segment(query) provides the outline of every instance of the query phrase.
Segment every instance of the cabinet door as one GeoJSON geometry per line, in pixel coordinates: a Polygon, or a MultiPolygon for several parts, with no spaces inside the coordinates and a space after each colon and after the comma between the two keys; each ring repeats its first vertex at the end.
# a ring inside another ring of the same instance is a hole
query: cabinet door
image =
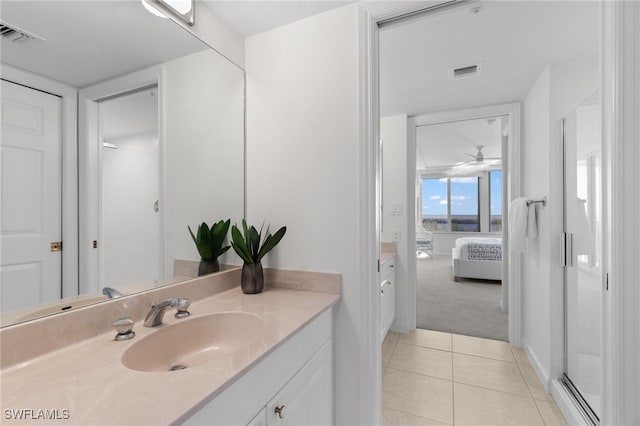
{"type": "Polygon", "coordinates": [[[381,337],[381,341],[383,341],[385,337],[387,332],[386,323],[386,319],[388,316],[387,312],[389,308],[388,302],[389,296],[385,295],[385,291],[387,286],[387,281],[384,279],[380,286],[380,325],[379,323],[381,337]]]}
{"type": "Polygon", "coordinates": [[[328,341],[312,358],[281,390],[269,403],[266,407],[267,411],[267,423],[271,426],[278,425],[333,425],[333,358],[331,341],[328,341]]]}
{"type": "Polygon", "coordinates": [[[266,420],[266,408],[264,408],[246,425],[249,426],[265,426],[267,425],[266,420]]]}
{"type": "Polygon", "coordinates": [[[394,283],[395,275],[392,274],[380,284],[380,327],[381,339],[383,341],[395,317],[395,287],[394,283]]]}

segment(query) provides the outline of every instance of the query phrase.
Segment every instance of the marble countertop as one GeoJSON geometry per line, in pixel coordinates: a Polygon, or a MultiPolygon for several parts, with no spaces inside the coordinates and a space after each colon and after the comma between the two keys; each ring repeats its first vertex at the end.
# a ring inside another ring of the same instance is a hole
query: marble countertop
{"type": "Polygon", "coordinates": [[[380,260],[381,264],[382,264],[390,260],[394,257],[395,257],[397,253],[392,251],[381,251],[380,258],[380,260]]]}
{"type": "Polygon", "coordinates": [[[0,372],[2,417],[2,424],[87,424],[98,425],[137,424],[169,424],[186,415],[201,402],[216,396],[312,320],[338,302],[341,295],[335,294],[268,287],[259,295],[246,295],[237,287],[193,303],[189,309],[192,315],[185,319],[176,319],[169,311],[165,316],[164,324],[157,328],[143,327],[142,321],[136,321],[134,328],[137,337],[128,341],[114,341],[114,332],[104,333],[5,369],[0,372]],[[264,321],[264,332],[259,342],[234,358],[233,365],[219,365],[214,361],[171,372],[142,372],[129,369],[121,363],[120,358],[126,349],[160,328],[209,314],[229,311],[254,313],[264,321]],[[11,419],[6,410],[31,410],[28,421],[11,419]],[[49,410],[58,420],[38,420],[39,410],[49,410]]]}

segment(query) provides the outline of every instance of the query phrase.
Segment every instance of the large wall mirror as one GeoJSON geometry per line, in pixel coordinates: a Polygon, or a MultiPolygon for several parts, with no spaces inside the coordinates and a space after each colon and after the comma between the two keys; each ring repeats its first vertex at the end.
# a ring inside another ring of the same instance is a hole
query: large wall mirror
{"type": "MultiPolygon", "coordinates": [[[[130,294],[192,278],[180,261],[196,261],[200,259],[186,227],[226,219],[239,223],[245,210],[244,71],[170,19],[151,13],[142,1],[48,1],[2,1],[0,12],[3,39],[0,52],[2,85],[1,200],[0,302],[3,326],[130,294]]],[[[239,263],[229,251],[220,261],[221,265],[239,263]]]]}

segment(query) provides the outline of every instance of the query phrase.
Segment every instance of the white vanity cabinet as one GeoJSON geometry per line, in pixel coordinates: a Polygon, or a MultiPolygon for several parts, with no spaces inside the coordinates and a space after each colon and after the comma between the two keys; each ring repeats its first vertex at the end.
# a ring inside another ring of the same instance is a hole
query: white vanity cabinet
{"type": "Polygon", "coordinates": [[[331,397],[333,380],[332,361],[332,348],[331,342],[327,342],[323,347],[282,389],[269,403],[266,407],[267,425],[289,425],[293,426],[302,425],[333,425],[333,401],[331,397]]]}
{"type": "Polygon", "coordinates": [[[248,424],[247,422],[247,426],[266,426],[267,422],[266,407],[263,407],[259,412],[248,424]]]}
{"type": "Polygon", "coordinates": [[[189,417],[179,423],[189,425],[240,425],[257,426],[290,425],[332,425],[334,417],[333,390],[333,371],[332,310],[329,309],[311,322],[248,371],[234,383],[189,417]]]}
{"type": "Polygon", "coordinates": [[[393,256],[381,264],[380,273],[380,323],[381,341],[384,339],[395,317],[395,256],[393,256]]]}

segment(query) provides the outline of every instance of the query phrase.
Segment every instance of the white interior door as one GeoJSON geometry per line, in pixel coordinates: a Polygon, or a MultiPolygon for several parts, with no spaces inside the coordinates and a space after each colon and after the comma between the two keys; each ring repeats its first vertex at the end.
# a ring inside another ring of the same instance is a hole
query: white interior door
{"type": "Polygon", "coordinates": [[[0,148],[1,156],[1,234],[0,271],[1,307],[2,311],[14,309],[55,300],[61,298],[61,251],[52,251],[51,242],[61,242],[61,159],[60,98],[53,95],[2,80],[1,85],[2,124],[0,148]]]}
{"type": "Polygon", "coordinates": [[[596,103],[588,103],[577,107],[564,121],[565,129],[565,230],[567,237],[565,280],[566,356],[565,381],[584,406],[588,413],[600,419],[602,391],[602,228],[601,167],[602,163],[600,105],[596,103]]]}

